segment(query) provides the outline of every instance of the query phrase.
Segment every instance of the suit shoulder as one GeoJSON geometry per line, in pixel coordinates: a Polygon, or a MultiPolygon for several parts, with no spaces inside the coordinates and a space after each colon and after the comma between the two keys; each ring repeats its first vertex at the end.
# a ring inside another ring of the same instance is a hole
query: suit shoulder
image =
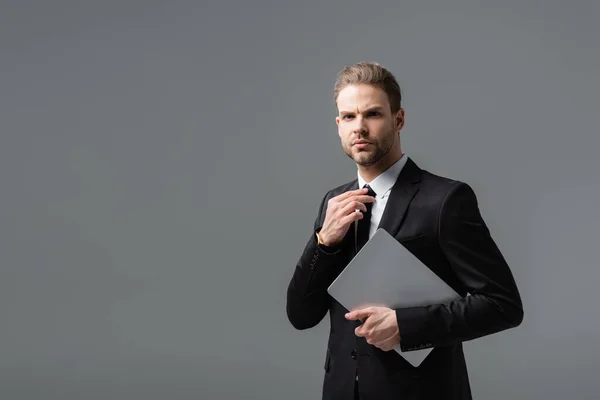
{"type": "Polygon", "coordinates": [[[455,195],[462,195],[466,194],[471,196],[475,195],[471,186],[465,181],[434,173],[426,170],[422,170],[422,188],[424,192],[428,193],[431,199],[436,199],[435,203],[439,206],[455,195]]]}
{"type": "Polygon", "coordinates": [[[460,185],[467,185],[464,181],[452,178],[431,172],[427,170],[422,170],[422,178],[423,184],[429,188],[437,190],[441,192],[448,192],[452,190],[452,188],[456,187],[460,185]]]}

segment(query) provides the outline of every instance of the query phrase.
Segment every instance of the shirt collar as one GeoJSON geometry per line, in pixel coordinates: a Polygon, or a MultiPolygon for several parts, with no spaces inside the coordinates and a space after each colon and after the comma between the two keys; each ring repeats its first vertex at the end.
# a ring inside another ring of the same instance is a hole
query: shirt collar
{"type": "MultiPolygon", "coordinates": [[[[396,181],[407,160],[407,156],[405,152],[400,159],[370,182],[369,185],[374,190],[377,195],[376,198],[382,198],[386,197],[396,181]]],[[[367,182],[361,177],[360,172],[357,172],[359,188],[362,188],[367,182]]]]}

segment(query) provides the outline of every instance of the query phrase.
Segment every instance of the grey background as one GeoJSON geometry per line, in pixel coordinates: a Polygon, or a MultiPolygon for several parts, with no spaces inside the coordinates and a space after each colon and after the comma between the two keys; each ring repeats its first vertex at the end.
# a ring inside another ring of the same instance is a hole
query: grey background
{"type": "Polygon", "coordinates": [[[317,2],[1,1],[0,6],[0,358],[0,399],[317,399],[320,395],[328,320],[311,330],[296,332],[285,317],[285,290],[310,231],[324,192],[355,177],[355,165],[341,151],[331,93],[336,74],[343,66],[360,61],[378,61],[396,73],[403,89],[406,124],[401,136],[403,148],[422,168],[470,183],[477,192],[484,217],[511,266],[523,296],[526,320],[516,329],[464,344],[475,398],[480,399],[597,398],[600,351],[598,346],[597,265],[600,184],[597,159],[600,80],[600,4],[596,1],[441,1],[317,2]]]}

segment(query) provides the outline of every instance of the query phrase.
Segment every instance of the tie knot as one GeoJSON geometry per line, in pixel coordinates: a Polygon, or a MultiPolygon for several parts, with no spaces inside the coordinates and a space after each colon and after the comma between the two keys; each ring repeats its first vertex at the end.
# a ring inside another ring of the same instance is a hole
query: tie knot
{"type": "Polygon", "coordinates": [[[366,184],[362,187],[368,189],[368,191],[367,195],[375,197],[376,195],[375,191],[370,186],[369,184],[366,184]]]}

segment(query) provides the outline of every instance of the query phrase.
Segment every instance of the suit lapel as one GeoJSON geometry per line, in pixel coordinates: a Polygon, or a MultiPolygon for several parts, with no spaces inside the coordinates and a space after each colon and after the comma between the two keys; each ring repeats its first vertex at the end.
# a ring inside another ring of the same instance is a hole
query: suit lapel
{"type": "Polygon", "coordinates": [[[400,173],[392,189],[378,228],[385,229],[390,235],[395,236],[398,231],[403,220],[407,209],[410,203],[418,191],[420,186],[421,178],[421,169],[409,158],[400,173]]]}

